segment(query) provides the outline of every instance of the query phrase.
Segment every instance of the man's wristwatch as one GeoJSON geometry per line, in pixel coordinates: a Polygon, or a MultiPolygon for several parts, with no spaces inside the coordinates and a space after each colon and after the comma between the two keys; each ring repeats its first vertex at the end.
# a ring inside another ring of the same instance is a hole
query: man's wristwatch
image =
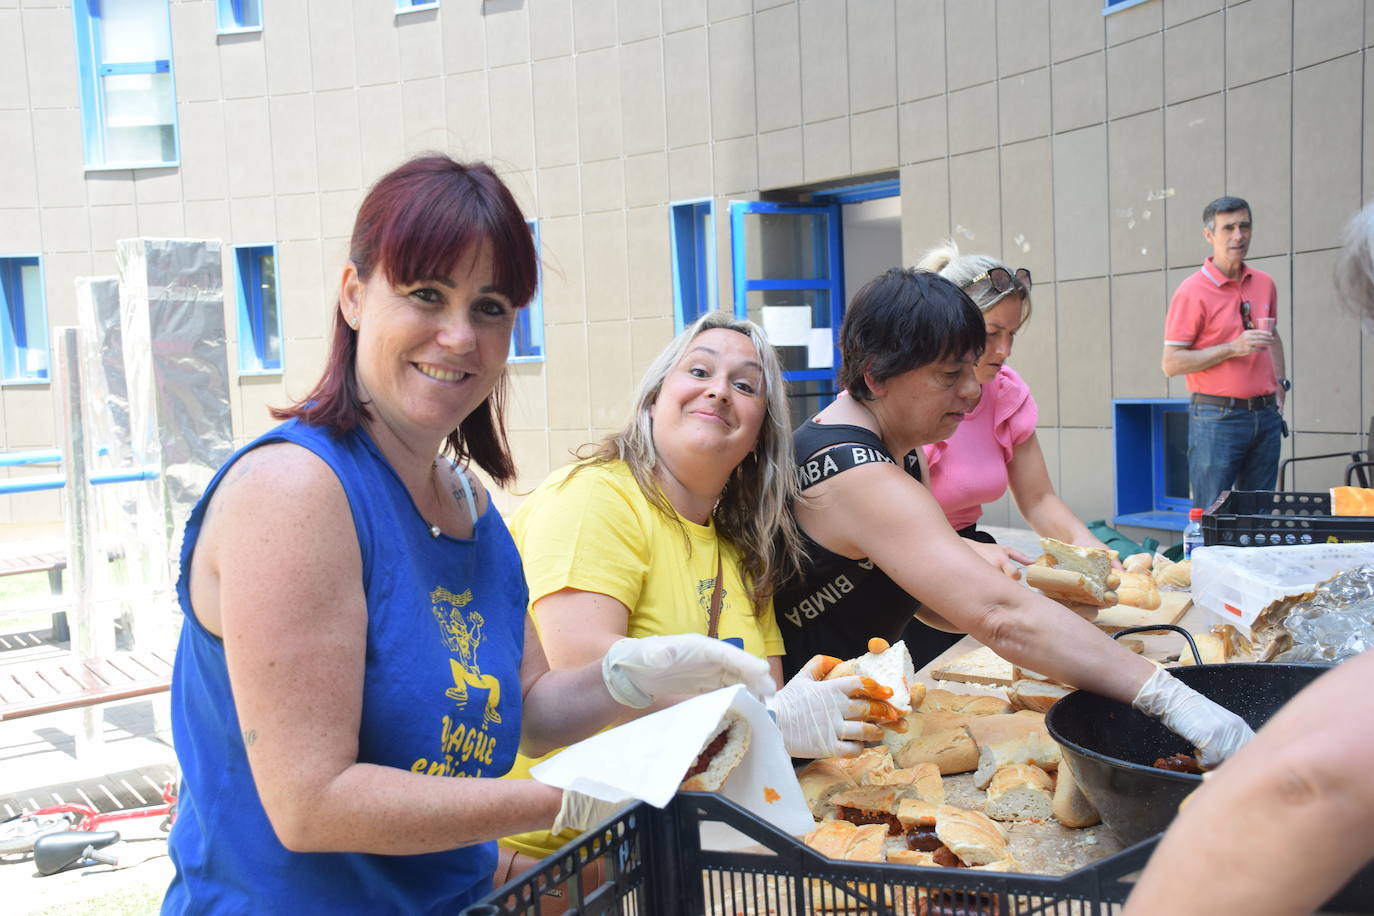
{"type": "Polygon", "coordinates": [[[1291,390],[1292,384],[1290,380],[1286,378],[1280,378],[1276,380],[1278,385],[1283,391],[1287,392],[1291,390]]]}

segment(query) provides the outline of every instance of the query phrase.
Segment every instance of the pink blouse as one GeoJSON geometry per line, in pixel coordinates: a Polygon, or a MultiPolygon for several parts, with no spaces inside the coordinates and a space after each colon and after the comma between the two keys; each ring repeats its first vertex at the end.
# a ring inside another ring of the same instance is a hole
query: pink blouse
{"type": "Polygon", "coordinates": [[[939,503],[952,527],[958,530],[975,524],[982,514],[983,505],[997,500],[1006,492],[1009,484],[1008,466],[1015,448],[1034,434],[1038,415],[1038,408],[1026,384],[1014,370],[1004,365],[990,384],[985,385],[978,406],[969,413],[949,439],[923,447],[930,469],[929,488],[939,503]]]}

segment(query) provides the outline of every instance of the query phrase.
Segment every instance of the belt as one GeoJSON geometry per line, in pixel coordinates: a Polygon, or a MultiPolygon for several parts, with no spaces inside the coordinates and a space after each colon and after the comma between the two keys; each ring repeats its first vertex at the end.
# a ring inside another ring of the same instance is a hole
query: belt
{"type": "Polygon", "coordinates": [[[1193,403],[1197,403],[1224,407],[1232,409],[1258,410],[1277,405],[1275,395],[1271,394],[1258,396],[1250,398],[1241,398],[1218,396],[1199,393],[1192,393],[1191,399],[1193,403]]]}

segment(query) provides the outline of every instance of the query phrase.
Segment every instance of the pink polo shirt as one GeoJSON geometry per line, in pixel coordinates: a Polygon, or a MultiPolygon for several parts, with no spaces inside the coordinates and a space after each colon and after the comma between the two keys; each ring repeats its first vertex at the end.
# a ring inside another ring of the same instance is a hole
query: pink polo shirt
{"type": "Polygon", "coordinates": [[[989,384],[984,385],[979,403],[964,419],[950,438],[924,447],[930,472],[929,488],[940,505],[952,527],[958,530],[978,522],[985,504],[1001,498],[1009,486],[1008,465],[1015,448],[1034,434],[1038,415],[1038,408],[1026,384],[1014,370],[1004,365],[989,384]]]}
{"type": "MultiPolygon", "coordinates": [[[[1244,265],[1238,280],[1227,278],[1208,257],[1198,272],[1183,281],[1174,294],[1166,317],[1164,335],[1166,344],[1201,350],[1234,340],[1244,329],[1240,306],[1243,301],[1251,302],[1251,318],[1276,317],[1277,292],[1272,278],[1265,272],[1244,265]]],[[[1188,391],[1226,397],[1248,398],[1274,393],[1275,373],[1270,352],[1266,349],[1226,360],[1208,369],[1185,375],[1188,391]]]]}

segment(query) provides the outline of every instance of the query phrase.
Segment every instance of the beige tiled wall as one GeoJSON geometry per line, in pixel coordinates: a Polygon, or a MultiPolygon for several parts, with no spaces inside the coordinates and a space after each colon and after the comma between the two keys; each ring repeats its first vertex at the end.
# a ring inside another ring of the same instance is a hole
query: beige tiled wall
{"type": "MultiPolygon", "coordinates": [[[[1253,263],[1275,274],[1294,389],[1286,454],[1360,441],[1374,404],[1374,372],[1363,370],[1374,347],[1336,302],[1329,276],[1343,221],[1374,194],[1373,10],[1368,0],[1152,0],[1103,18],[1100,0],[546,0],[533,3],[442,2],[440,10],[395,17],[391,0],[265,2],[262,34],[216,38],[212,0],[171,0],[182,161],[177,169],[83,172],[70,4],[0,6],[0,253],[43,253],[51,325],[72,321],[75,276],[114,273],[114,241],[143,233],[223,238],[227,244],[278,243],[287,363],[282,376],[235,380],[232,398],[239,439],[266,428],[265,407],[307,392],[325,353],[332,301],[354,211],[369,182],[408,155],[430,148],[493,161],[542,229],[547,360],[512,367],[509,420],[524,489],[624,416],[635,380],[673,333],[667,205],[684,199],[715,198],[720,301],[731,301],[728,202],[808,184],[897,173],[902,185],[901,249],[908,260],[944,237],[1032,269],[1036,310],[1012,358],[1039,399],[1041,438],[1053,480],[1082,517],[1111,516],[1111,398],[1184,394],[1158,372],[1161,324],[1170,294],[1206,254],[1198,219],[1205,201],[1228,192],[1254,203],[1253,263]]],[[[50,443],[53,405],[46,385],[0,391],[0,448],[50,443]]],[[[57,501],[41,496],[0,502],[0,518],[57,512],[57,501]]],[[[989,508],[990,522],[1021,523],[1006,499],[989,508]]],[[[1325,470],[1307,465],[1300,480],[1317,487],[1325,470]]]]}

